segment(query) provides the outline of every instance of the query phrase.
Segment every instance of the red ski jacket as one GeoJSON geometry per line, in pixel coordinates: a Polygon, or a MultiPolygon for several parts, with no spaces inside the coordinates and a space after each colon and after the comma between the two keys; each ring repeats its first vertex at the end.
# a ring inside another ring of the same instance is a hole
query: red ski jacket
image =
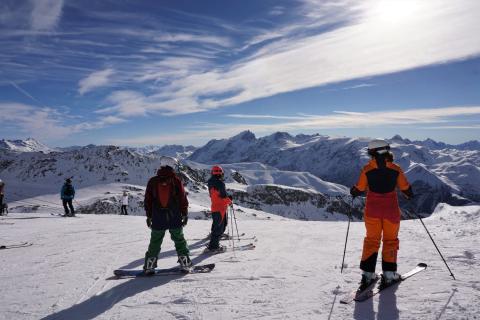
{"type": "Polygon", "coordinates": [[[211,212],[219,212],[223,220],[228,207],[232,202],[228,196],[226,192],[225,185],[223,181],[219,179],[212,175],[208,182],[209,191],[211,200],[211,212]]]}

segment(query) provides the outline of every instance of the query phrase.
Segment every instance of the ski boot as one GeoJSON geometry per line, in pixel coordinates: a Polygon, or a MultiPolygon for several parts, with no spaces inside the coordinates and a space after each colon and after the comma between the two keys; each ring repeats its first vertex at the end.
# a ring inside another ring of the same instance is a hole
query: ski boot
{"type": "Polygon", "coordinates": [[[377,275],[373,272],[369,272],[365,271],[362,273],[362,277],[360,283],[359,290],[362,291],[366,289],[368,287],[377,279],[377,275]]]}
{"type": "Polygon", "coordinates": [[[214,248],[206,247],[204,251],[203,251],[204,253],[215,254],[222,253],[226,251],[228,249],[224,246],[220,246],[216,248],[214,248]]]}
{"type": "Polygon", "coordinates": [[[146,258],[144,268],[143,266],[144,272],[144,274],[150,276],[155,274],[155,269],[157,266],[157,257],[148,257],[150,258],[146,258]]]}
{"type": "Polygon", "coordinates": [[[178,262],[180,265],[180,269],[185,273],[189,273],[193,267],[193,265],[189,257],[190,256],[178,256],[178,262]]]}
{"type": "Polygon", "coordinates": [[[227,240],[231,239],[229,234],[224,233],[220,236],[220,240],[227,240]]]}
{"type": "Polygon", "coordinates": [[[381,280],[380,286],[383,287],[387,287],[401,280],[401,275],[394,271],[384,271],[382,275],[381,280]]]}

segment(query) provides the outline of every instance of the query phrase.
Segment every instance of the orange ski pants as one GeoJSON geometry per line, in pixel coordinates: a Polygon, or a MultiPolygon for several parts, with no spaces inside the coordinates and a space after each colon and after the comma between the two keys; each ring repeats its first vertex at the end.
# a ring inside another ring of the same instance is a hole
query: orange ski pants
{"type": "Polygon", "coordinates": [[[360,268],[365,271],[371,272],[375,271],[376,262],[381,240],[383,241],[382,256],[382,267],[383,271],[396,271],[397,267],[397,254],[399,247],[398,235],[399,231],[400,223],[395,223],[387,219],[372,218],[365,215],[364,218],[366,230],[366,236],[364,240],[362,258],[360,268]]]}

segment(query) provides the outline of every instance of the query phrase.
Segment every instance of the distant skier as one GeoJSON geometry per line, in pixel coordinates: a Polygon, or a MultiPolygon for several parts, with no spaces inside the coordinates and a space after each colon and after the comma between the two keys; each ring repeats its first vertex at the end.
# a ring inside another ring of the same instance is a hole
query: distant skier
{"type": "Polygon", "coordinates": [[[164,156],[160,158],[160,168],[155,176],[149,180],[146,188],[144,204],[147,217],[147,226],[152,229],[150,243],[147,251],[145,255],[144,270],[146,274],[153,274],[157,265],[157,261],[163,239],[167,230],[169,230],[171,238],[174,242],[178,257],[178,261],[182,269],[188,270],[192,267],[192,263],[189,257],[189,250],[183,232],[183,227],[188,223],[188,200],[182,183],[174,171],[177,166],[177,159],[164,156]]]}
{"type": "Polygon", "coordinates": [[[363,271],[360,288],[368,286],[375,277],[375,270],[380,241],[383,240],[382,259],[382,284],[388,284],[399,279],[397,271],[397,254],[399,247],[398,235],[401,215],[397,197],[396,188],[400,189],[407,199],[413,198],[413,192],[401,168],[393,162],[393,155],[389,152],[390,146],[385,140],[375,139],[368,144],[368,153],[371,157],[369,163],[363,167],[357,184],[351,188],[350,192],[353,198],[367,191],[364,218],[366,230],[360,267],[363,271]]]}
{"type": "Polygon", "coordinates": [[[71,178],[67,178],[61,190],[61,197],[65,213],[65,216],[74,217],[75,215],[75,211],[72,203],[75,196],[75,189],[73,185],[72,186],[72,182],[71,178]]]}
{"type": "Polygon", "coordinates": [[[4,204],[4,196],[5,184],[0,178],[0,216],[1,214],[2,216],[6,209],[6,204],[4,204]]]}
{"type": "Polygon", "coordinates": [[[129,197],[128,198],[128,194],[125,190],[123,193],[122,200],[121,211],[121,215],[128,215],[127,209],[128,205],[129,197]]]}
{"type": "Polygon", "coordinates": [[[224,171],[220,166],[216,165],[211,168],[211,177],[208,181],[209,192],[211,200],[212,224],[210,239],[210,242],[207,248],[207,251],[221,251],[225,249],[219,246],[220,238],[225,231],[227,224],[227,212],[228,206],[232,204],[231,196],[227,195],[224,179],[224,171]]]}

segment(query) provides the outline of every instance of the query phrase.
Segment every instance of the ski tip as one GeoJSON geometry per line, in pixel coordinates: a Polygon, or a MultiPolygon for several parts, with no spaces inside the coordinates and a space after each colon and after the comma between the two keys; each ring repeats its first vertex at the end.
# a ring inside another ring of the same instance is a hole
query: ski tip
{"type": "Polygon", "coordinates": [[[420,263],[416,266],[419,267],[427,269],[425,268],[427,268],[427,264],[425,263],[420,263]]]}

